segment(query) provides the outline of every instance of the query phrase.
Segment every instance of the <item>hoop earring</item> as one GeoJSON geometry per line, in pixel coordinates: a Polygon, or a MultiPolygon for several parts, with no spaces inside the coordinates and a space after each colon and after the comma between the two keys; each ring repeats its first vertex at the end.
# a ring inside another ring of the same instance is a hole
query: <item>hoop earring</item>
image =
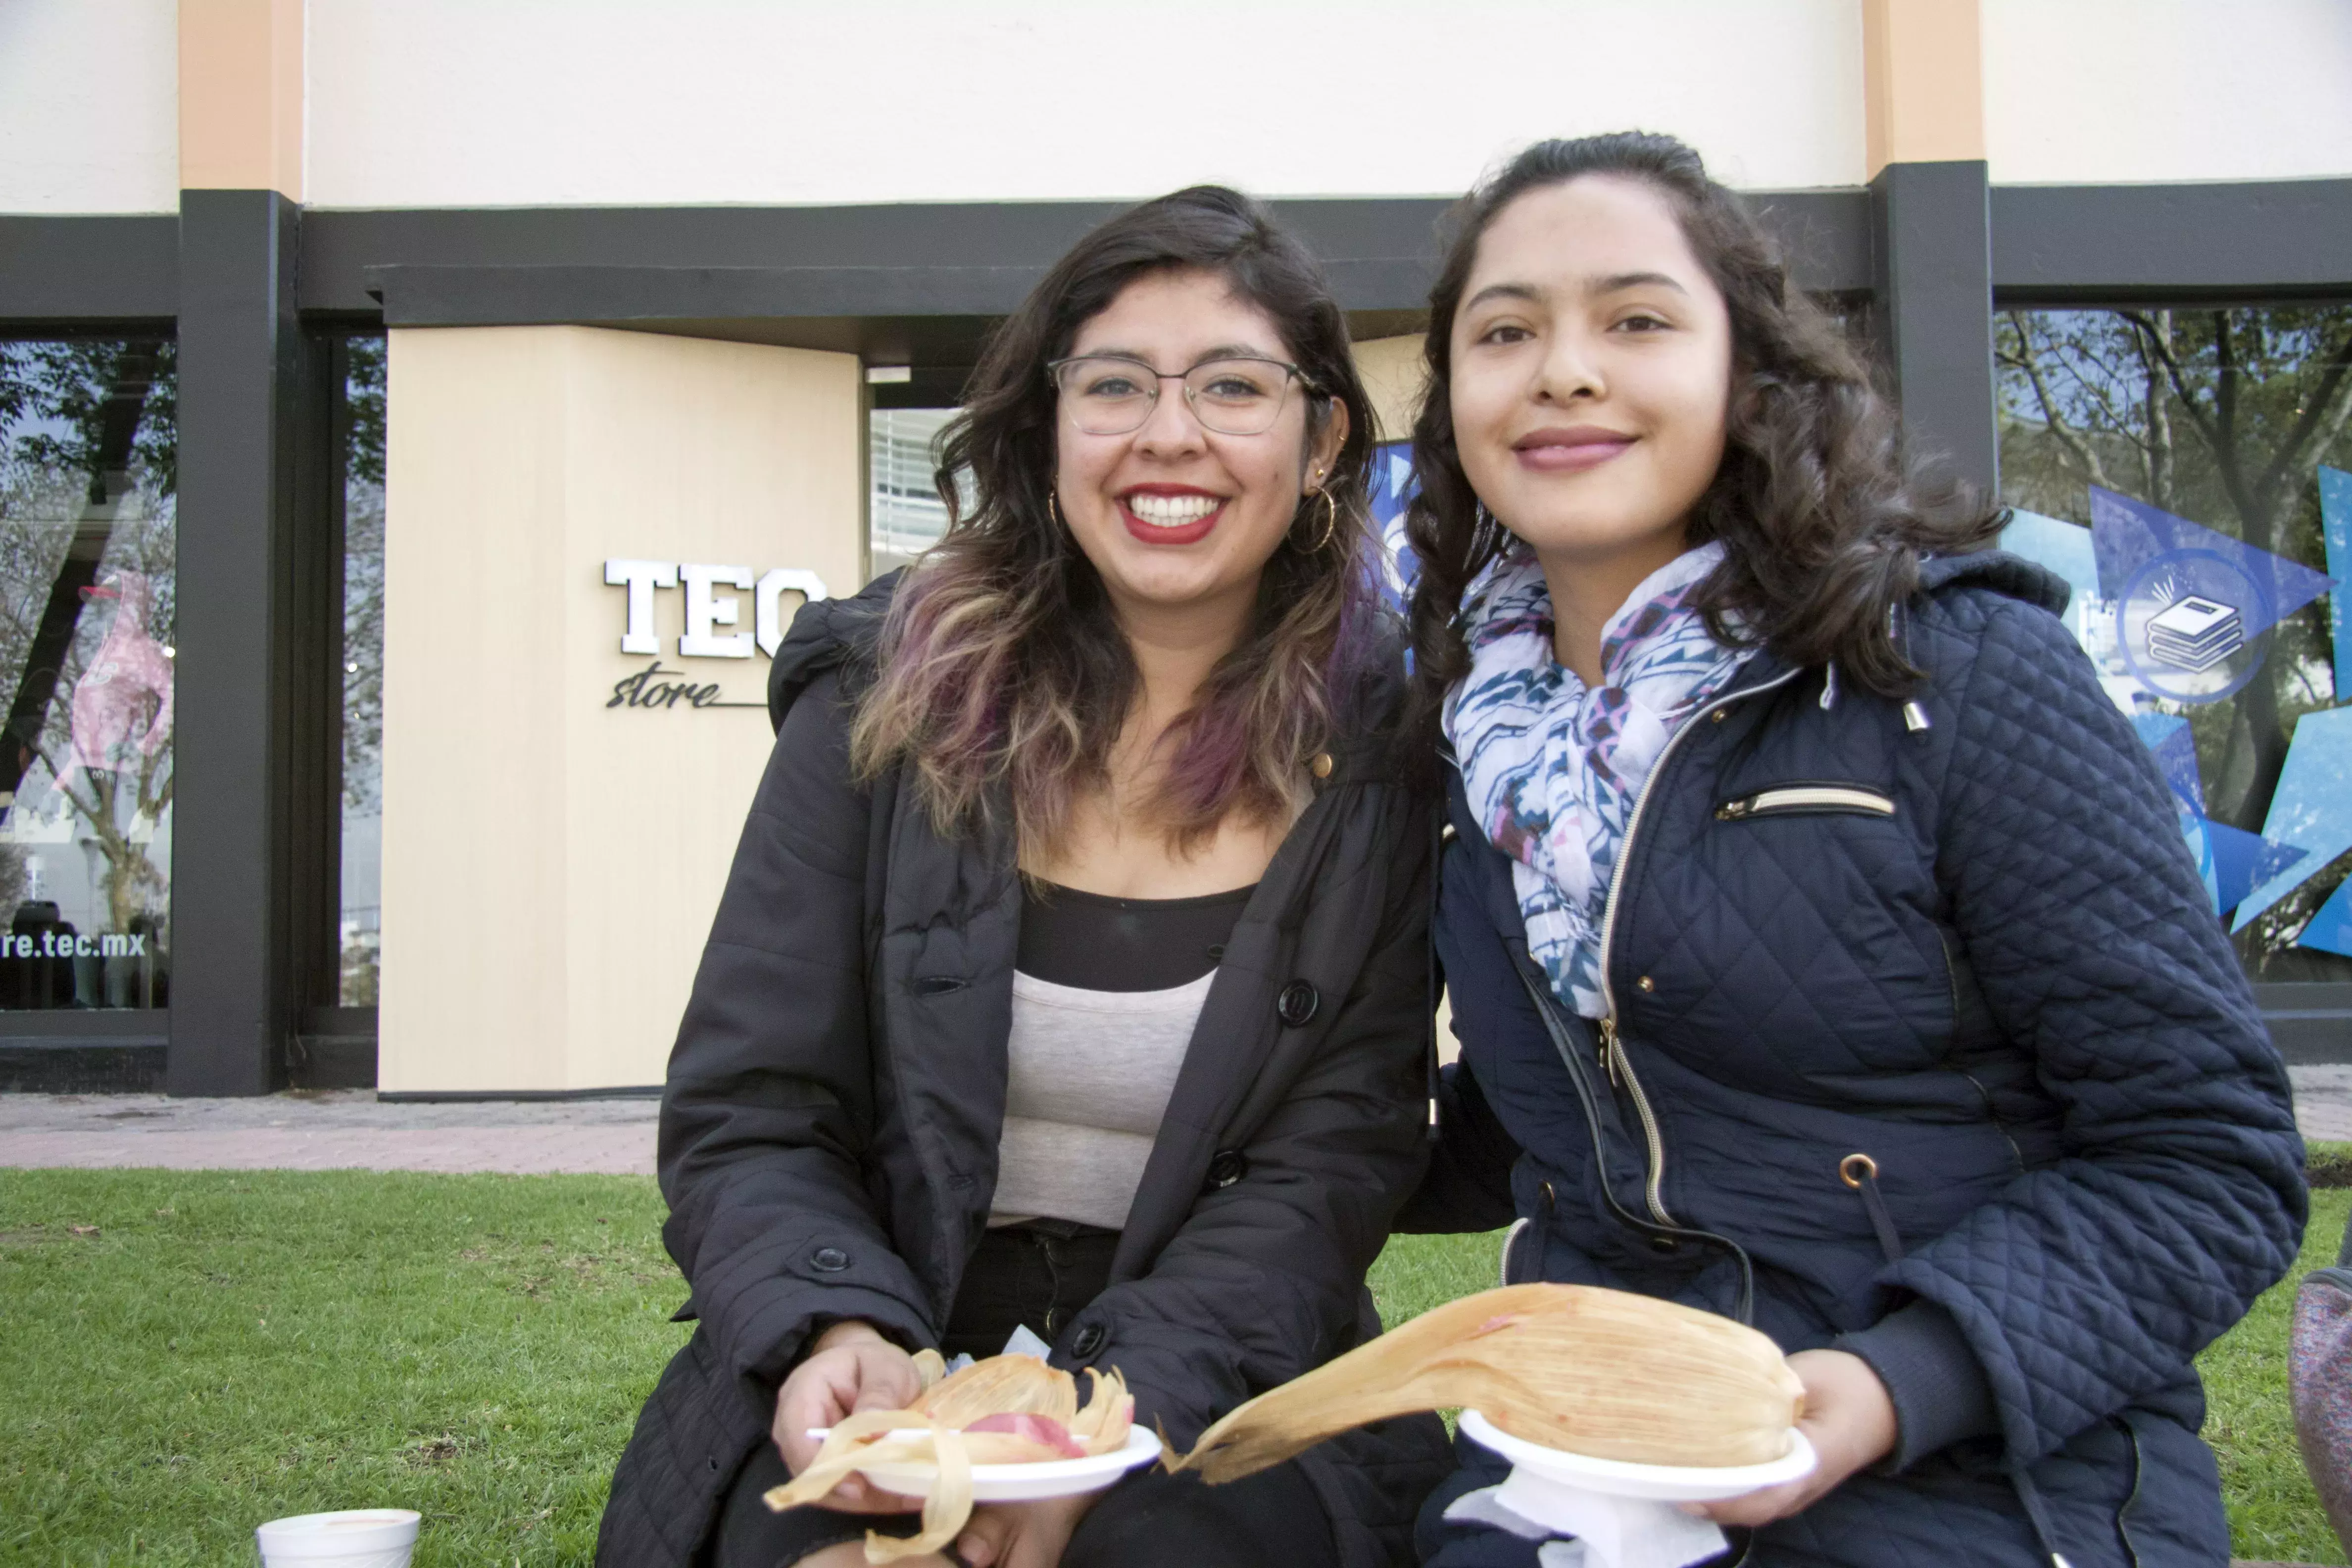
{"type": "Polygon", "coordinates": [[[1337,509],[1336,499],[1328,488],[1325,487],[1319,492],[1326,505],[1326,521],[1322,536],[1310,552],[1318,553],[1328,548],[1336,537],[1337,526],[1337,509]]]}

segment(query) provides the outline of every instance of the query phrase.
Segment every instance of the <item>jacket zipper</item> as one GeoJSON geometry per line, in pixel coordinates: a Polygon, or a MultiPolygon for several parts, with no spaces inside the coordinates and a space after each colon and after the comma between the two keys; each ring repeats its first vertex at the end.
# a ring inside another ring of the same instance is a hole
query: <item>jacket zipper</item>
{"type": "Polygon", "coordinates": [[[1722,804],[1715,814],[1719,820],[1738,820],[1779,813],[1849,813],[1890,817],[1896,812],[1894,801],[1877,792],[1849,786],[1827,785],[1795,785],[1772,789],[1722,804]]]}
{"type": "Polygon", "coordinates": [[[1663,1205],[1662,1190],[1665,1168],[1665,1151],[1660,1127],[1650,1101],[1618,1037],[1618,1008],[1611,975],[1611,961],[1619,908],[1637,833],[1651,795],[1680,742],[1702,722],[1732,703],[1774,689],[1795,679],[1801,669],[1793,668],[1771,680],[1720,696],[1687,718],[1666,741],[1636,797],[1618,852],[1604,910],[1598,969],[1606,1014],[1600,1022],[1601,1055],[1612,1084],[1622,1081],[1630,1092],[1646,1140],[1648,1162],[1644,1195],[1653,1218],[1660,1225],[1681,1227],[1663,1205]]]}

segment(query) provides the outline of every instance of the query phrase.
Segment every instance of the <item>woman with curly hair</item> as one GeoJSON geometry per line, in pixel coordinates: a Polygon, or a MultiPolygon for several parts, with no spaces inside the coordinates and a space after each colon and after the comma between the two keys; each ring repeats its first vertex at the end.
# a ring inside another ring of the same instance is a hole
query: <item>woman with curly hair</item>
{"type": "MultiPolygon", "coordinates": [[[[696,1331],[652,1394],[614,1483],[598,1558],[619,1568],[861,1563],[866,1531],[916,1534],[915,1501],[848,1480],[819,1505],[772,1514],[760,1500],[810,1461],[819,1429],[856,1410],[905,1407],[919,1390],[911,1351],[994,1355],[1025,1328],[1064,1369],[1117,1369],[1136,1395],[1135,1421],[1182,1447],[1228,1409],[1379,1332],[1363,1279],[1425,1159],[1430,812],[1396,770],[1402,632],[1381,601],[1366,501],[1370,415],[1340,312],[1309,254],[1245,196],[1197,187],[1133,208],[1082,239],[995,334],[945,441],[939,489],[952,521],[923,561],[848,601],[805,606],[774,660],[770,700],[778,732],[671,1058],[659,1131],[667,1246],[689,1281],[696,1331]]],[[[1340,1568],[1407,1562],[1417,1501],[1445,1468],[1443,1428],[1423,1416],[1225,1489],[1149,1469],[1097,1496],[981,1508],[950,1551],[969,1568],[1340,1568]]]]}
{"type": "MultiPolygon", "coordinates": [[[[1412,614],[1416,714],[1450,796],[1435,936],[1464,1050],[1446,1080],[1446,1139],[1407,1228],[1514,1226],[1504,1275],[1639,1290],[1746,1320],[1776,1339],[1804,1384],[1811,1476],[1702,1510],[1732,1530],[1727,1563],[1868,1565],[2221,1563],[2230,1546],[2193,1361],[2292,1260],[2305,1205],[2285,1076],[2182,841],[2166,785],[2059,619],[2063,585],[1997,551],[1998,510],[1906,461],[1895,419],[1832,324],[1794,289],[1759,222],[1675,141],[1625,134],[1538,144],[1476,192],[1433,297],[1430,392],[1414,432],[1423,489],[1407,524],[1422,568],[1412,614]]],[[[1463,1468],[1423,1510],[1423,1549],[1442,1568],[1529,1568],[1559,1553],[1487,1496],[1498,1462],[1465,1444],[1463,1468]]]]}

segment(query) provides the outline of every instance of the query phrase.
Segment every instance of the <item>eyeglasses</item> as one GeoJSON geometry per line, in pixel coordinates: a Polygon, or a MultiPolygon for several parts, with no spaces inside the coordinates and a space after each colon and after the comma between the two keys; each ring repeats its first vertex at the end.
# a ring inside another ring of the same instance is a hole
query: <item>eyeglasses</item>
{"type": "Polygon", "coordinates": [[[1081,431],[1098,436],[1125,435],[1141,428],[1156,408],[1161,382],[1173,378],[1181,382],[1187,404],[1204,429],[1223,435],[1251,436],[1268,431],[1282,413],[1294,380],[1312,395],[1317,389],[1297,364],[1258,357],[1222,357],[1203,361],[1181,373],[1161,373],[1144,361],[1126,355],[1098,354],[1064,358],[1047,365],[1048,376],[1081,431]]]}

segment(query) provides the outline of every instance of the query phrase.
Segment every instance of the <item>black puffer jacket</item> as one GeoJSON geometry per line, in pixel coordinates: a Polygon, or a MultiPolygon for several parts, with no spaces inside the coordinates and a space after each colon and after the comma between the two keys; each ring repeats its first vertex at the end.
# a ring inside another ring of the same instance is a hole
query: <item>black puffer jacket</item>
{"type": "MultiPolygon", "coordinates": [[[[866,1319],[908,1347],[935,1343],[992,1205],[1003,1104],[1020,893],[1010,845],[943,840],[895,775],[861,790],[848,777],[846,692],[867,676],[890,579],[850,600],[805,606],[776,657],[770,697],[779,739],[751,811],[672,1056],[660,1126],[659,1174],[671,1211],[664,1239],[688,1280],[698,1328],[649,1399],[614,1478],[597,1561],[634,1568],[692,1563],[731,1479],[768,1430],[776,1386],[813,1331],[832,1319],[866,1319]]],[[[1350,699],[1330,773],[1276,854],[1228,942],[1117,1251],[1110,1287],[1060,1333],[1055,1363],[1118,1367],[1137,1392],[1139,1419],[1183,1447],[1217,1415],[1379,1331],[1362,1279],[1424,1163],[1429,808],[1392,774],[1383,737],[1400,682],[1386,676],[1350,699]]],[[[1447,1465],[1442,1428],[1422,1416],[1317,1449],[1307,1462],[1351,1568],[1409,1561],[1412,1512],[1447,1465]]]]}
{"type": "MultiPolygon", "coordinates": [[[[1990,552],[1933,561],[1902,622],[1910,657],[1926,673],[1919,715],[1759,652],[1658,758],[1622,844],[1601,958],[1618,1011],[1613,1043],[1559,1006],[1528,955],[1510,870],[1454,784],[1436,935],[1463,1042],[1444,1144],[1408,1226],[1479,1228],[1524,1218],[1505,1259],[1509,1277],[1612,1285],[1749,1319],[1788,1352],[1838,1344],[1870,1361],[1894,1397],[1902,1436],[1890,1465],[1854,1476],[1805,1512],[1755,1532],[1748,1568],[2025,1568],[2060,1554],[2075,1568],[2186,1568],[2225,1561],[2229,1540],[2193,1358],[2288,1267],[2305,1212],[2287,1079],[2183,844],[2164,782],[2058,619],[2064,586],[2024,562],[1990,552]]],[[[1465,1468],[1430,1510],[1438,1568],[1533,1568],[1534,1548],[1496,1532],[1436,1529],[1446,1498],[1500,1478],[1489,1455],[1465,1445],[1465,1468]]]]}

